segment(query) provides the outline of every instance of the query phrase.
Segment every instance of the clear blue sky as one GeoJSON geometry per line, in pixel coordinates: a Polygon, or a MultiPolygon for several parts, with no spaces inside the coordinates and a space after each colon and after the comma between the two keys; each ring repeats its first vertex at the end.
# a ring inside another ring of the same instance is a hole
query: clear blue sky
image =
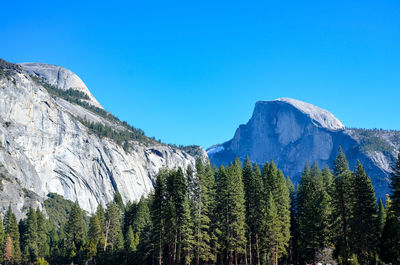
{"type": "Polygon", "coordinates": [[[168,143],[183,144],[198,144],[205,147],[230,139],[238,125],[247,122],[251,115],[256,101],[288,97],[299,99],[329,110],[349,127],[400,129],[400,0],[378,1],[374,0],[344,1],[151,1],[93,1],[3,1],[1,5],[0,42],[0,58],[13,62],[42,62],[63,66],[78,74],[103,106],[121,119],[168,143]]]}

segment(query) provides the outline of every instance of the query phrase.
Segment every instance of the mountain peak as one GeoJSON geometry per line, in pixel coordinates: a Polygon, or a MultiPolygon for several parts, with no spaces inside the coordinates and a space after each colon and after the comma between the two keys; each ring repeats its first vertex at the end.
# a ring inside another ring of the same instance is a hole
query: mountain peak
{"type": "Polygon", "coordinates": [[[89,103],[97,107],[102,108],[100,104],[94,97],[84,83],[79,77],[78,75],[67,69],[59,66],[49,64],[41,63],[18,63],[25,71],[32,75],[32,74],[38,76],[51,85],[64,90],[72,89],[80,91],[86,94],[89,98],[88,103],[89,103]]]}
{"type": "Polygon", "coordinates": [[[288,104],[292,106],[304,114],[310,117],[314,124],[320,127],[335,131],[340,130],[344,130],[345,126],[331,113],[328,111],[309,103],[294,99],[290,98],[279,98],[272,101],[261,101],[257,102],[256,106],[261,104],[280,103],[288,104]]]}

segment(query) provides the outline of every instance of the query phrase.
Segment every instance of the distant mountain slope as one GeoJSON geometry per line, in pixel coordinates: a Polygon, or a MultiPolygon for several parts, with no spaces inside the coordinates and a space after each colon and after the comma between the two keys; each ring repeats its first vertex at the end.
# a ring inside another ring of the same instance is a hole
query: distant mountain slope
{"type": "Polygon", "coordinates": [[[227,142],[210,147],[207,151],[212,163],[219,165],[228,163],[238,156],[243,160],[247,154],[253,160],[260,164],[273,159],[281,169],[295,181],[297,181],[306,163],[316,162],[321,168],[327,165],[332,166],[339,146],[342,146],[352,169],[358,159],[362,162],[376,189],[377,196],[382,197],[388,192],[390,166],[394,161],[400,146],[400,131],[394,131],[353,129],[346,129],[342,123],[332,114],[311,104],[292,99],[283,98],[272,101],[257,101],[252,117],[247,124],[239,126],[233,138],[227,142]]]}
{"type": "Polygon", "coordinates": [[[82,208],[90,212],[94,211],[99,203],[105,204],[111,200],[115,191],[119,191],[125,201],[138,199],[152,190],[153,178],[161,167],[168,167],[172,168],[194,166],[195,158],[189,152],[206,159],[207,155],[201,147],[179,148],[165,145],[146,136],[142,131],[122,122],[102,108],[78,76],[63,67],[35,63],[23,64],[12,64],[0,59],[0,188],[4,187],[0,195],[0,210],[6,208],[10,202],[15,210],[20,213],[30,205],[42,205],[44,197],[49,193],[57,193],[72,201],[78,200],[82,208]]]}

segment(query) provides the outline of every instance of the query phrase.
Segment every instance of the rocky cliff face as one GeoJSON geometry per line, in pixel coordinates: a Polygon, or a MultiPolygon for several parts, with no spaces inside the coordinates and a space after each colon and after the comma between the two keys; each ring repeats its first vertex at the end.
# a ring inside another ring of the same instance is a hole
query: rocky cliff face
{"type": "MultiPolygon", "coordinates": [[[[68,70],[60,67],[42,64],[22,64],[18,66],[3,61],[0,71],[0,185],[3,190],[0,193],[0,208],[7,208],[10,202],[20,215],[30,205],[41,205],[44,197],[50,192],[57,193],[73,201],[78,200],[82,208],[90,212],[94,211],[99,203],[105,204],[111,200],[115,191],[119,191],[125,201],[138,199],[151,191],[154,177],[161,167],[175,168],[179,167],[186,168],[190,165],[194,167],[195,157],[180,149],[164,145],[144,136],[137,140],[126,141],[124,145],[106,137],[100,137],[88,128],[88,124],[101,124],[118,132],[131,133],[131,129],[118,120],[109,118],[100,105],[91,94],[80,78],[68,70]],[[80,91],[88,95],[77,103],[50,93],[43,85],[48,83],[58,89],[65,90],[72,89],[80,91]],[[83,100],[96,108],[82,104],[83,100]]],[[[197,148],[197,152],[203,160],[208,156],[203,149],[197,148]]]]}
{"type": "Polygon", "coordinates": [[[283,98],[272,101],[263,101],[257,102],[252,116],[247,124],[239,126],[232,140],[212,147],[207,150],[211,162],[217,164],[227,164],[237,156],[244,160],[248,154],[250,159],[260,164],[273,159],[282,170],[296,182],[300,175],[306,163],[316,162],[322,169],[325,165],[332,166],[337,154],[337,150],[341,145],[352,169],[358,159],[362,162],[376,189],[377,196],[382,197],[388,192],[390,165],[394,162],[397,152],[400,147],[400,132],[395,132],[376,130],[346,129],[342,123],[333,115],[327,111],[307,103],[292,99],[283,98]]]}

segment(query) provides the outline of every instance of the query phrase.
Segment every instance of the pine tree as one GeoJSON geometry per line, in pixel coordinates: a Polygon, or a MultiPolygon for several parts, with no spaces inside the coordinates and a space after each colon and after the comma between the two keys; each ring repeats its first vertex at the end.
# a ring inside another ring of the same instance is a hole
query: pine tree
{"type": "Polygon", "coordinates": [[[253,167],[252,186],[253,187],[252,206],[253,210],[251,211],[252,217],[252,229],[254,233],[255,242],[255,253],[256,265],[260,265],[261,261],[261,247],[260,245],[262,240],[261,239],[262,235],[265,216],[265,210],[264,191],[263,182],[262,182],[260,169],[257,163],[255,162],[253,167]]]}
{"type": "Polygon", "coordinates": [[[287,254],[287,248],[289,243],[290,237],[290,196],[285,177],[284,176],[281,170],[278,170],[274,162],[272,160],[271,163],[266,163],[263,167],[263,171],[264,193],[266,197],[271,193],[278,213],[279,226],[281,233],[281,240],[280,245],[278,249],[278,258],[282,257],[283,255],[287,254]]]}
{"type": "Polygon", "coordinates": [[[397,217],[400,217],[400,153],[399,151],[398,158],[391,174],[391,181],[390,185],[391,191],[392,207],[397,217]]]}
{"type": "Polygon", "coordinates": [[[297,192],[299,188],[295,189],[294,185],[290,178],[288,176],[287,178],[287,185],[289,190],[290,198],[290,221],[291,219],[290,228],[290,233],[291,237],[289,242],[288,255],[288,260],[290,264],[298,264],[299,260],[298,242],[299,236],[299,229],[298,222],[299,224],[298,215],[298,211],[297,192]]]}
{"type": "Polygon", "coordinates": [[[3,253],[5,264],[9,264],[13,258],[13,247],[12,238],[9,236],[7,236],[5,244],[4,252],[3,253]]]}
{"type": "Polygon", "coordinates": [[[0,217],[0,263],[2,262],[4,258],[3,253],[4,255],[3,251],[5,247],[6,239],[6,237],[5,232],[3,227],[3,223],[0,217]]]}
{"type": "Polygon", "coordinates": [[[380,257],[385,263],[400,264],[400,223],[393,208],[394,208],[390,201],[389,197],[386,202],[386,209],[387,209],[385,226],[382,233],[380,245],[380,252],[379,250],[380,257]]]}
{"type": "Polygon", "coordinates": [[[188,190],[193,190],[193,195],[191,200],[193,225],[194,235],[194,240],[193,245],[195,260],[195,264],[206,263],[214,261],[215,256],[212,250],[212,243],[213,233],[211,221],[212,209],[215,203],[213,203],[215,194],[214,189],[214,176],[213,171],[209,163],[204,166],[200,158],[196,160],[197,181],[191,181],[195,184],[188,190]]]}
{"type": "Polygon", "coordinates": [[[387,263],[400,264],[400,152],[395,166],[391,175],[391,184],[390,184],[392,196],[391,197],[387,196],[386,205],[386,219],[384,227],[382,234],[380,246],[380,255],[383,261],[387,263]]]}
{"type": "Polygon", "coordinates": [[[380,239],[383,230],[384,228],[386,217],[385,208],[383,204],[382,199],[379,199],[378,217],[378,236],[380,239]]]}
{"type": "Polygon", "coordinates": [[[102,232],[101,230],[101,226],[100,221],[98,215],[93,215],[90,219],[89,223],[88,236],[88,240],[92,240],[97,243],[100,238],[102,232]]]}
{"type": "Polygon", "coordinates": [[[67,248],[70,254],[69,256],[73,259],[80,263],[82,258],[81,251],[83,250],[84,238],[84,223],[83,218],[82,211],[78,203],[79,202],[75,202],[72,207],[65,229],[66,233],[67,248]]]}
{"type": "Polygon", "coordinates": [[[129,263],[129,260],[133,257],[133,253],[137,250],[138,241],[133,232],[132,226],[129,226],[128,230],[126,234],[125,243],[125,248],[127,255],[128,259],[127,260],[129,263]]]}
{"type": "Polygon", "coordinates": [[[246,264],[248,259],[250,265],[253,264],[253,251],[252,247],[253,241],[253,233],[254,233],[252,225],[253,219],[253,211],[255,210],[252,204],[253,202],[252,198],[253,192],[252,188],[253,175],[252,164],[248,155],[246,159],[243,166],[243,173],[242,171],[244,188],[245,198],[246,221],[246,229],[247,243],[248,247],[246,247],[246,264]]]}
{"type": "Polygon", "coordinates": [[[171,171],[167,179],[167,191],[168,215],[172,218],[173,222],[167,226],[168,250],[169,256],[169,262],[172,264],[181,264],[185,259],[185,252],[189,246],[185,245],[184,236],[191,237],[190,234],[192,233],[191,228],[190,211],[188,203],[186,201],[188,198],[186,183],[182,169],[178,168],[176,172],[171,171]]]}
{"type": "Polygon", "coordinates": [[[25,257],[29,262],[33,262],[37,259],[39,250],[38,249],[38,227],[37,218],[35,210],[31,207],[30,207],[27,214],[27,217],[24,223],[25,229],[25,233],[23,233],[23,240],[22,249],[24,249],[24,254],[27,256],[25,257]]]}
{"type": "Polygon", "coordinates": [[[358,261],[362,264],[369,264],[374,261],[369,259],[374,256],[377,243],[378,230],[377,223],[377,208],[374,190],[370,179],[366,174],[360,162],[358,160],[355,174],[354,197],[354,202],[352,224],[351,228],[352,240],[352,246],[357,256],[358,261]]]}
{"type": "Polygon", "coordinates": [[[102,234],[100,222],[98,215],[94,214],[90,219],[89,224],[88,234],[87,237],[88,241],[86,242],[85,253],[86,251],[86,256],[88,259],[92,259],[97,255],[97,251],[100,246],[101,242],[100,241],[102,238],[102,234]]]}
{"type": "Polygon", "coordinates": [[[318,229],[320,221],[317,213],[318,209],[319,189],[316,177],[312,174],[307,164],[301,176],[298,194],[299,227],[300,232],[299,237],[299,248],[302,255],[301,256],[302,260],[308,263],[313,263],[315,260],[315,254],[317,253],[318,249],[317,245],[318,243],[317,239],[318,229]]]}
{"type": "Polygon", "coordinates": [[[37,224],[38,248],[38,256],[41,257],[48,257],[50,254],[50,239],[49,237],[50,223],[46,218],[39,208],[37,208],[36,211],[37,224]]]}
{"type": "Polygon", "coordinates": [[[191,213],[193,221],[193,232],[194,240],[193,244],[194,256],[194,263],[198,265],[200,264],[200,260],[203,252],[207,252],[210,247],[209,242],[204,242],[205,240],[209,241],[208,232],[209,224],[210,220],[207,215],[202,214],[206,208],[203,204],[203,200],[204,198],[202,192],[204,192],[204,188],[202,186],[201,179],[205,172],[204,166],[202,161],[199,157],[196,161],[196,177],[193,171],[189,166],[187,171],[188,187],[190,202],[191,213]],[[203,228],[205,228],[205,232],[203,228]]]}
{"type": "Polygon", "coordinates": [[[105,230],[105,211],[102,205],[99,203],[96,210],[96,216],[98,217],[101,229],[101,230],[104,234],[105,230]]]}
{"type": "Polygon", "coordinates": [[[17,262],[21,260],[20,239],[20,234],[19,232],[17,220],[15,215],[12,211],[11,207],[10,205],[4,217],[3,223],[4,222],[6,236],[10,236],[11,237],[12,245],[12,261],[17,262]]]}
{"type": "Polygon", "coordinates": [[[133,222],[134,233],[137,237],[141,237],[141,233],[143,232],[146,227],[150,226],[151,221],[150,218],[150,212],[149,207],[148,200],[142,196],[136,208],[137,209],[134,217],[133,222]]]}
{"type": "Polygon", "coordinates": [[[140,261],[139,264],[149,264],[151,260],[151,234],[152,226],[150,208],[150,200],[143,197],[140,201],[137,206],[137,211],[134,220],[135,229],[136,233],[137,243],[137,251],[136,260],[140,261]]]}
{"type": "Polygon", "coordinates": [[[128,232],[129,226],[133,226],[133,222],[136,212],[137,203],[135,202],[128,201],[125,206],[124,218],[123,223],[123,230],[124,234],[128,232]]]}
{"type": "Polygon", "coordinates": [[[166,207],[166,179],[169,173],[168,170],[163,169],[158,173],[156,177],[156,181],[154,187],[154,193],[152,201],[151,210],[151,217],[153,230],[152,231],[152,240],[154,248],[153,255],[155,260],[157,264],[162,265],[164,257],[163,255],[163,251],[165,240],[164,234],[165,232],[165,225],[166,221],[164,217],[165,217],[166,207]]]}
{"type": "Polygon", "coordinates": [[[245,253],[245,246],[246,242],[245,231],[245,218],[244,193],[242,175],[242,171],[239,159],[238,158],[229,166],[227,171],[221,166],[218,178],[217,193],[219,197],[217,201],[219,205],[218,210],[221,216],[220,223],[220,229],[222,232],[222,238],[226,256],[225,260],[231,265],[234,261],[236,265],[241,255],[245,253]]]}
{"type": "Polygon", "coordinates": [[[349,169],[348,163],[345,155],[340,146],[334,165],[334,189],[332,199],[333,212],[332,213],[333,227],[335,235],[336,254],[343,260],[343,264],[348,264],[350,256],[350,221],[352,212],[353,198],[353,175],[349,169]]]}
{"type": "Polygon", "coordinates": [[[113,200],[118,207],[120,211],[121,216],[122,216],[123,212],[124,214],[125,208],[121,194],[117,191],[116,191],[114,195],[114,200],[113,200]]]}
{"type": "MultiPolygon", "coordinates": [[[[109,204],[106,211],[105,230],[105,246],[111,246],[111,250],[113,251],[122,250],[123,248],[123,238],[121,226],[121,210],[120,205],[119,205],[114,201],[113,201],[109,203],[109,204]]],[[[104,250],[106,249],[105,247],[104,250]]]]}
{"type": "Polygon", "coordinates": [[[249,157],[247,157],[243,167],[243,178],[245,195],[246,217],[247,230],[248,242],[248,256],[249,264],[253,264],[253,261],[256,261],[256,264],[260,264],[261,260],[260,253],[260,241],[262,237],[262,233],[264,214],[264,194],[263,183],[262,183],[260,170],[256,162],[252,168],[252,166],[249,157]]]}
{"type": "Polygon", "coordinates": [[[35,261],[34,265],[49,265],[49,263],[43,258],[38,258],[36,262],[35,261]]]}
{"type": "Polygon", "coordinates": [[[184,265],[190,264],[193,258],[193,252],[192,252],[194,244],[193,228],[193,224],[190,213],[189,199],[187,194],[186,197],[184,201],[184,211],[182,219],[181,234],[180,241],[181,239],[181,256],[182,254],[181,260],[179,264],[186,264],[184,265]]]}
{"type": "Polygon", "coordinates": [[[278,215],[277,208],[274,201],[271,191],[267,196],[265,223],[265,237],[264,246],[267,252],[268,263],[272,265],[278,265],[279,252],[283,251],[279,249],[283,247],[282,246],[283,236],[280,227],[280,221],[278,215]]]}
{"type": "Polygon", "coordinates": [[[214,166],[212,168],[208,160],[206,167],[206,172],[205,177],[203,182],[206,187],[207,185],[208,201],[208,213],[210,220],[209,232],[210,240],[210,252],[211,256],[209,256],[209,263],[214,264],[217,262],[218,252],[220,248],[220,240],[219,238],[221,234],[221,230],[219,228],[219,221],[218,217],[217,208],[218,204],[216,200],[217,195],[216,194],[217,185],[216,181],[216,177],[218,169],[214,166]]]}

